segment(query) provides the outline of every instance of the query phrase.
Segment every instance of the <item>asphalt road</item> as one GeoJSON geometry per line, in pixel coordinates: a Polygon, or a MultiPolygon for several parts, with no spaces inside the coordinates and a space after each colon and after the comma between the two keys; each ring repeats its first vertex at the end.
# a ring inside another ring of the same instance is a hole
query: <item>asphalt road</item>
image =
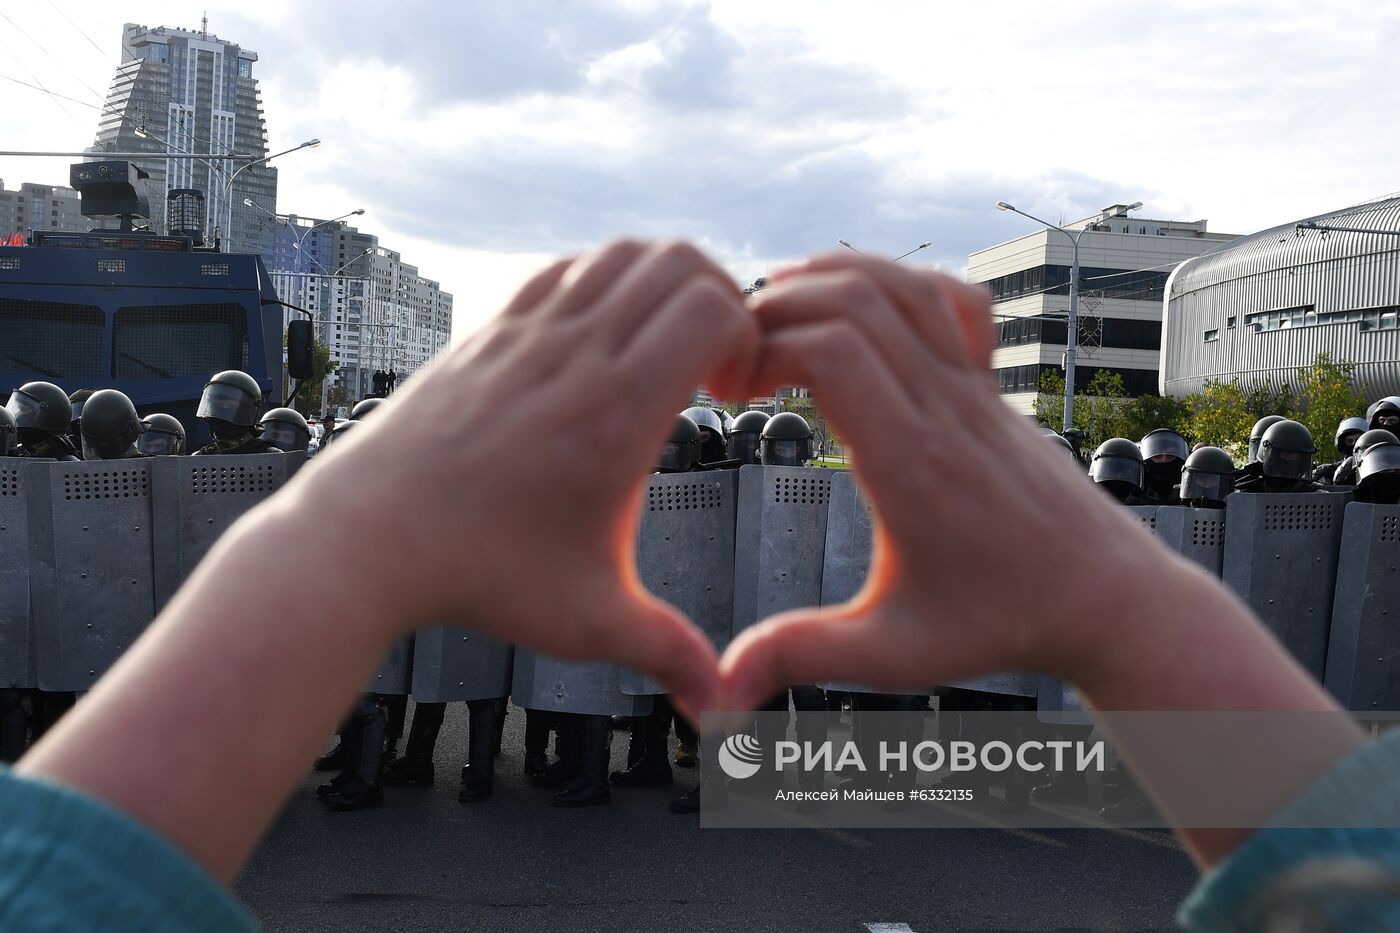
{"type": "MultiPolygon", "coordinates": [[[[700,830],[697,817],[668,813],[666,801],[694,784],[693,773],[679,771],[675,789],[616,789],[611,805],[572,811],[549,806],[550,792],[531,788],[521,773],[524,716],[511,708],[493,798],[473,806],[457,803],[458,770],[465,756],[465,705],[451,705],[435,755],[439,784],[432,788],[389,788],[384,808],[352,813],[330,813],[312,795],[324,775],[308,775],[236,887],[267,931],[580,931],[752,930],[866,932],[872,924],[903,924],[916,933],[939,931],[1102,930],[1141,931],[1175,929],[1173,914],[1195,877],[1188,859],[1170,835],[1146,831],[867,830],[700,830]]],[[[626,737],[618,734],[613,743],[615,765],[626,755],[626,737]]]]}

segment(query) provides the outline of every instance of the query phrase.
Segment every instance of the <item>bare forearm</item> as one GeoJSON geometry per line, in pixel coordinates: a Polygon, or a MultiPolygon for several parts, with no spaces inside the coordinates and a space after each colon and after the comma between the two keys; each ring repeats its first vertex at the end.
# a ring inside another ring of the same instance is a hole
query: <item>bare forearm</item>
{"type": "Polygon", "coordinates": [[[70,715],[20,762],[18,771],[76,787],[130,814],[183,849],[220,880],[231,881],[319,747],[368,680],[393,635],[381,609],[364,597],[352,550],[310,522],[315,491],[299,485],[231,530],[145,635],[70,715]]]}
{"type": "Polygon", "coordinates": [[[1121,579],[1122,592],[1135,594],[1133,613],[1120,619],[1118,632],[1101,634],[1098,654],[1072,676],[1138,777],[1203,865],[1216,864],[1253,831],[1247,828],[1195,828],[1185,824],[1205,793],[1237,817],[1235,827],[1259,826],[1365,741],[1363,733],[1230,592],[1195,568],[1170,560],[1151,569],[1152,579],[1121,579]],[[1150,717],[1119,711],[1214,712],[1209,716],[1150,717]],[[1142,593],[1169,594],[1154,601],[1143,600],[1142,593]],[[1245,710],[1278,715],[1234,716],[1245,710]]]}

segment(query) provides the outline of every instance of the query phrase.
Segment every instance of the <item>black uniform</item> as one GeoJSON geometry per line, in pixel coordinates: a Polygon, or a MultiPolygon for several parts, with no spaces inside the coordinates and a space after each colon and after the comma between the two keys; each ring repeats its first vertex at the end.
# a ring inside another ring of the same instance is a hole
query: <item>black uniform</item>
{"type": "Polygon", "coordinates": [[[218,441],[213,442],[195,451],[192,455],[226,455],[259,454],[281,452],[281,450],[270,443],[252,435],[248,435],[241,441],[230,447],[220,448],[218,441]]]}

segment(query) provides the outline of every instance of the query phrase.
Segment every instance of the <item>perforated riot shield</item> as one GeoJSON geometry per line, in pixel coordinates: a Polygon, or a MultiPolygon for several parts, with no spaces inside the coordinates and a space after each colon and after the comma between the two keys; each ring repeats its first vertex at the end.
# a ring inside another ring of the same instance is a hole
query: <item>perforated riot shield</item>
{"type": "Polygon", "coordinates": [[[152,465],[149,459],[79,462],[39,463],[25,472],[28,504],[31,601],[38,687],[50,691],[88,690],[156,616],[152,548],[152,465]]]}
{"type": "Polygon", "coordinates": [[[785,610],[820,604],[827,528],[828,500],[835,471],[819,468],[760,466],[743,466],[739,471],[739,495],[736,528],[733,632],[737,634],[762,619],[785,610]]]}
{"type": "Polygon", "coordinates": [[[1156,512],[1156,534],[1164,545],[1205,568],[1218,577],[1222,571],[1226,514],[1224,509],[1191,508],[1182,506],[1161,506],[1156,512]]]}
{"type": "Polygon", "coordinates": [[[617,666],[598,662],[579,662],[567,661],[517,647],[515,652],[511,688],[512,702],[524,708],[577,714],[634,716],[645,715],[652,709],[651,696],[636,696],[624,694],[621,688],[621,671],[617,666]]]}
{"type": "Polygon", "coordinates": [[[417,702],[450,702],[489,699],[510,695],[514,647],[477,632],[446,626],[435,626],[416,633],[414,649],[411,694],[417,702]]]}
{"type": "MultiPolygon", "coordinates": [[[[848,471],[835,471],[831,477],[823,568],[821,579],[821,606],[837,605],[852,598],[864,584],[873,554],[873,518],[853,477],[848,471]]],[[[956,682],[950,685],[985,692],[1031,697],[1037,694],[1037,681],[1033,674],[1022,672],[1005,672],[956,682]]],[[[824,689],[860,692],[869,692],[872,688],[849,684],[822,684],[824,689]]]]}
{"type": "MultiPolygon", "coordinates": [[[[640,512],[635,558],[641,583],[652,594],[683,612],[722,652],[731,639],[733,625],[735,526],[739,471],[725,470],[650,476],[640,512]]],[[[623,669],[620,682],[624,694],[651,695],[665,692],[660,684],[636,672],[623,669]]]]}
{"type": "Polygon", "coordinates": [[[1345,507],[1324,683],[1325,687],[1348,709],[1361,712],[1400,712],[1400,507],[1351,502],[1345,507]]]}
{"type": "Polygon", "coordinates": [[[1158,512],[1161,507],[1156,505],[1138,505],[1125,507],[1127,511],[1136,517],[1146,531],[1153,534],[1157,534],[1157,520],[1158,512]]]}
{"type": "Polygon", "coordinates": [[[243,514],[273,494],[287,479],[288,455],[280,453],[185,457],[157,457],[150,460],[153,483],[154,546],[158,608],[165,605],[216,541],[243,514]]]}
{"type": "Polygon", "coordinates": [[[1295,494],[1235,493],[1227,498],[1223,575],[1225,583],[1237,592],[1314,678],[1323,679],[1343,514],[1351,493],[1312,492],[1295,494]]]}
{"type": "Polygon", "coordinates": [[[30,565],[27,493],[36,476],[32,468],[48,462],[21,458],[0,458],[0,688],[12,687],[29,688],[36,686],[36,677],[29,589],[30,565]]]}
{"type": "Polygon", "coordinates": [[[410,691],[414,656],[415,638],[410,635],[395,640],[373,675],[369,684],[366,688],[366,692],[393,695],[407,695],[410,691]]]}
{"type": "Polygon", "coordinates": [[[305,465],[308,460],[308,456],[306,451],[293,451],[284,453],[285,471],[285,478],[290,479],[305,465]]]}

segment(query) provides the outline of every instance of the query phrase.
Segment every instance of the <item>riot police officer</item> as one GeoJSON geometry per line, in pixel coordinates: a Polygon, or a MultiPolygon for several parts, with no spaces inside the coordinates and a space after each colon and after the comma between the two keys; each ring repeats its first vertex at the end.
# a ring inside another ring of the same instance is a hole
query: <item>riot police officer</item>
{"type": "Polygon", "coordinates": [[[384,711],[373,694],[366,694],[359,698],[342,732],[342,746],[337,751],[339,759],[344,765],[343,770],[328,782],[319,786],[316,792],[323,804],[334,811],[348,811],[379,807],[383,804],[382,771],[386,721],[384,711]]]}
{"type": "Polygon", "coordinates": [[[1368,448],[1380,443],[1394,443],[1398,433],[1384,428],[1371,428],[1355,440],[1351,454],[1338,464],[1332,476],[1332,485],[1354,486],[1357,481],[1357,473],[1360,461],[1368,448]]]}
{"type": "Polygon", "coordinates": [[[1344,418],[1339,424],[1333,439],[1341,459],[1334,463],[1322,464],[1315,470],[1313,478],[1316,482],[1333,484],[1336,472],[1353,452],[1356,440],[1369,428],[1366,419],[1359,417],[1344,418]]]}
{"type": "Polygon", "coordinates": [[[1259,449],[1263,436],[1269,427],[1280,421],[1287,420],[1281,415],[1269,415],[1258,419],[1252,427],[1248,441],[1248,462],[1252,463],[1258,460],[1259,449]]]}
{"type": "Polygon", "coordinates": [[[1357,470],[1356,500],[1360,502],[1389,505],[1400,505],[1400,444],[1381,442],[1372,445],[1366,449],[1357,470]]]}
{"type": "Polygon", "coordinates": [[[1179,498],[1184,505],[1193,508],[1224,508],[1224,500],[1234,489],[1236,470],[1232,459],[1227,452],[1220,448],[1206,446],[1193,451],[1187,459],[1182,471],[1179,498]]]}
{"type": "Polygon", "coordinates": [[[47,382],[38,381],[27,383],[12,392],[7,407],[15,422],[19,444],[17,456],[50,459],[70,462],[79,460],[76,449],[66,434],[70,428],[71,404],[67,395],[60,387],[47,382]]]}
{"type": "Polygon", "coordinates": [[[696,468],[701,462],[703,443],[703,436],[701,430],[692,419],[682,413],[677,418],[672,434],[658,454],[656,473],[671,473],[688,472],[696,468]]]}
{"type": "Polygon", "coordinates": [[[1110,438],[1102,443],[1094,452],[1090,465],[1090,479],[1124,505],[1145,504],[1142,499],[1145,470],[1140,447],[1127,438],[1110,438]]]}
{"type": "Polygon", "coordinates": [[[260,421],[262,440],[285,452],[304,451],[308,449],[311,437],[310,429],[305,419],[301,414],[290,408],[282,407],[267,412],[260,421]]]}
{"type": "Polygon", "coordinates": [[[90,461],[141,458],[148,456],[140,451],[137,446],[143,427],[133,404],[125,394],[113,389],[104,389],[93,393],[83,405],[80,428],[84,458],[90,461]]]}
{"type": "Polygon", "coordinates": [[[1074,460],[1076,464],[1080,463],[1079,454],[1071,442],[1061,435],[1052,431],[1044,436],[1048,439],[1057,447],[1069,453],[1074,460]]]}
{"type": "Polygon", "coordinates": [[[1189,452],[1189,447],[1184,437],[1171,429],[1157,428],[1143,437],[1139,445],[1144,464],[1144,497],[1149,504],[1175,504],[1179,502],[1175,488],[1181,480],[1181,473],[1189,452]]]}
{"type": "Polygon", "coordinates": [[[9,457],[16,446],[17,438],[17,431],[14,416],[7,408],[0,408],[0,457],[9,457]]]}
{"type": "Polygon", "coordinates": [[[682,414],[694,421],[701,433],[702,439],[701,461],[705,463],[715,463],[726,459],[724,424],[717,413],[711,409],[700,406],[695,406],[685,410],[682,414]]]}
{"type": "Polygon", "coordinates": [[[277,448],[260,437],[262,429],[258,423],[258,414],[262,406],[262,393],[256,381],[249,374],[236,370],[227,370],[214,375],[205,387],[195,416],[208,422],[215,441],[195,451],[194,455],[230,455],[281,452],[277,448]]]}
{"type": "Polygon", "coordinates": [[[803,466],[812,458],[812,432],[806,420],[794,412],[781,412],[767,421],[762,432],[760,446],[760,462],[765,465],[788,466],[803,466]]]}
{"type": "Polygon", "coordinates": [[[185,454],[186,444],[186,435],[183,425],[177,418],[165,413],[152,413],[143,422],[143,430],[137,446],[142,453],[152,456],[176,456],[185,454]]]}
{"type": "Polygon", "coordinates": [[[1239,471],[1235,485],[1236,492],[1263,493],[1287,493],[1317,491],[1321,488],[1310,479],[1315,445],[1310,431],[1299,422],[1283,419],[1269,426],[1261,439],[1258,450],[1258,460],[1247,465],[1239,471]]]}
{"type": "MultiPolygon", "coordinates": [[[[458,801],[466,803],[484,800],[493,794],[493,760],[499,752],[500,736],[507,704],[505,697],[467,701],[469,721],[468,744],[468,760],[462,770],[458,801]]],[[[432,786],[435,780],[433,757],[435,746],[444,718],[447,704],[443,702],[418,702],[415,707],[404,756],[391,761],[384,771],[384,784],[391,786],[415,785],[432,786]]]]}
{"type": "Polygon", "coordinates": [[[739,461],[740,465],[758,464],[760,462],[759,451],[763,430],[770,416],[763,411],[751,410],[743,413],[734,419],[727,443],[727,454],[729,459],[739,461]]]}
{"type": "Polygon", "coordinates": [[[1368,407],[1366,416],[1369,429],[1385,429],[1393,431],[1400,429],[1400,396],[1388,396],[1378,400],[1368,407]]]}
{"type": "Polygon", "coordinates": [[[331,445],[332,441],[337,441],[343,437],[358,426],[361,423],[352,419],[347,419],[340,422],[322,438],[318,453],[323,452],[331,445]]]}

